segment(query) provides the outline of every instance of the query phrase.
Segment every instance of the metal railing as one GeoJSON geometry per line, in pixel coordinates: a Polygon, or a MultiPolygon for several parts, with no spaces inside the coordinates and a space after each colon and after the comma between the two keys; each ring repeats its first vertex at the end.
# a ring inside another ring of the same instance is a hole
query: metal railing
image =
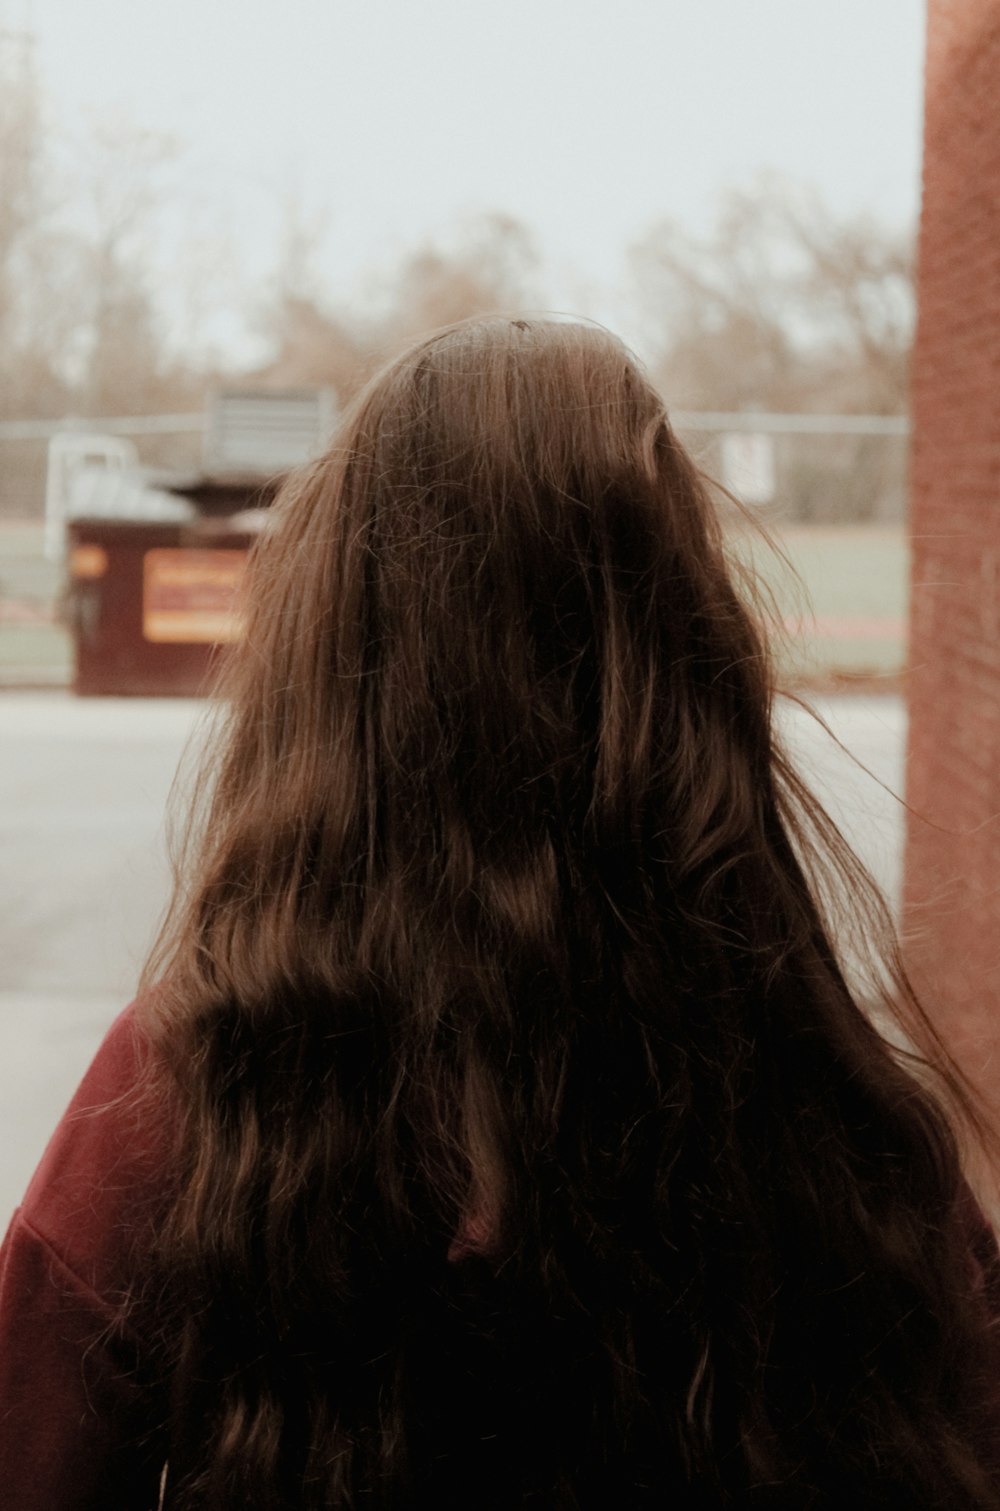
{"type": "MultiPolygon", "coordinates": [[[[731,412],[678,410],[670,411],[676,429],[713,431],[762,432],[780,434],[908,435],[910,427],[908,415],[784,413],[748,410],[731,412]]],[[[94,417],[67,416],[60,419],[0,421],[0,440],[48,439],[61,432],[77,430],[122,435],[145,435],[201,432],[207,427],[207,415],[203,412],[144,416],[94,417]]]]}

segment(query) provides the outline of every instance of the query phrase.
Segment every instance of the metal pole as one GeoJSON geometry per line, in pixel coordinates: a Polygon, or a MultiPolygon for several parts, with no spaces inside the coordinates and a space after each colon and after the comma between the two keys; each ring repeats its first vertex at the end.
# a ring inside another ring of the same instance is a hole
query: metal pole
{"type": "Polygon", "coordinates": [[[69,416],[54,420],[0,421],[0,440],[47,440],[59,433],[83,431],[89,434],[145,435],[201,432],[205,428],[206,418],[203,413],[189,414],[87,418],[75,416],[69,416]]]}
{"type": "MultiPolygon", "coordinates": [[[[909,435],[910,419],[904,415],[820,414],[756,412],[752,411],[724,412],[673,410],[670,415],[678,430],[729,431],[814,434],[909,435]]],[[[0,421],[0,440],[47,439],[60,432],[78,430],[127,435],[193,433],[205,430],[206,416],[202,413],[186,414],[89,418],[70,416],[55,420],[0,421]]]]}

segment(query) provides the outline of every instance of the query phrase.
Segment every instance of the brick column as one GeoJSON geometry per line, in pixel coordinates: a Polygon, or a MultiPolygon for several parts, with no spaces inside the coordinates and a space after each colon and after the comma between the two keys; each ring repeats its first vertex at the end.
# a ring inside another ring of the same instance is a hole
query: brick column
{"type": "Polygon", "coordinates": [[[927,821],[909,817],[904,894],[904,927],[908,959],[928,1005],[968,1068],[1000,1098],[1000,0],[929,0],[926,68],[924,182],[918,265],[918,325],[913,376],[912,587],[907,798],[927,821]]]}

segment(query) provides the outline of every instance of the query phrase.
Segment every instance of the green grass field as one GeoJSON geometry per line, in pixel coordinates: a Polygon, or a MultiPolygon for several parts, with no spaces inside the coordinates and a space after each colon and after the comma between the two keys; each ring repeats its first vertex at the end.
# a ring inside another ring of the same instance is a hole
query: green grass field
{"type": "Polygon", "coordinates": [[[909,581],[909,548],[905,528],[792,526],[774,537],[782,555],[776,555],[763,542],[744,535],[732,539],[737,554],[745,559],[770,591],[789,638],[778,653],[784,676],[790,681],[821,684],[846,678],[894,681],[905,668],[909,581]]]}
{"type": "Polygon", "coordinates": [[[47,683],[68,682],[71,676],[72,648],[69,635],[61,624],[34,616],[51,615],[62,584],[62,569],[44,558],[41,526],[33,524],[0,522],[0,685],[38,680],[47,683]],[[26,620],[21,617],[24,612],[31,617],[26,620]]]}
{"type": "MultiPolygon", "coordinates": [[[[785,560],[743,532],[731,539],[736,553],[749,561],[770,592],[789,635],[778,655],[784,681],[824,686],[863,681],[867,687],[892,686],[905,665],[909,558],[906,530],[881,527],[790,527],[775,536],[785,560]]],[[[0,685],[31,681],[68,682],[73,659],[69,635],[60,624],[37,616],[51,615],[63,581],[60,567],[44,560],[40,525],[0,523],[0,685]]]]}

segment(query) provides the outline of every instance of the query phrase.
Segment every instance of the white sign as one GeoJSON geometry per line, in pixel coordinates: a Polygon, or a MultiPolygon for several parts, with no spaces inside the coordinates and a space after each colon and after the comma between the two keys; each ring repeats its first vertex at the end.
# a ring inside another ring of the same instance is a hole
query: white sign
{"type": "Polygon", "coordinates": [[[775,450],[773,437],[767,433],[730,432],[723,435],[721,444],[722,482],[726,489],[747,504],[768,504],[775,497],[775,450]]]}

